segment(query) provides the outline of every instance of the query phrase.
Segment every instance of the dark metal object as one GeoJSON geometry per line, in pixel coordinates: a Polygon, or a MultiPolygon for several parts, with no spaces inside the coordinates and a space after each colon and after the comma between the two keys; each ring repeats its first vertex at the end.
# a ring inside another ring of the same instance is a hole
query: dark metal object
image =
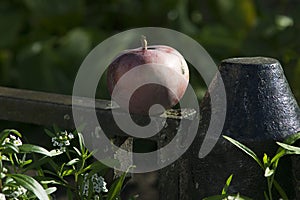
{"type": "MultiPolygon", "coordinates": [[[[300,110],[287,82],[280,64],[277,60],[271,58],[257,57],[252,58],[234,58],[223,60],[219,69],[225,86],[227,98],[227,108],[226,119],[222,134],[229,136],[243,143],[252,149],[262,158],[264,152],[270,156],[274,155],[277,148],[275,141],[281,141],[288,136],[300,131],[300,110]]],[[[262,171],[254,160],[221,137],[211,153],[203,159],[193,160],[192,168],[195,187],[198,198],[216,194],[221,190],[226,180],[230,174],[234,174],[232,185],[230,188],[230,192],[249,196],[255,199],[264,199],[263,192],[267,191],[266,184],[262,171]]],[[[210,98],[208,92],[201,104],[201,112],[203,116],[201,123],[202,131],[195,143],[194,158],[197,154],[197,150],[202,141],[210,119],[210,98]]],[[[290,161],[286,160],[281,174],[285,177],[281,180],[285,181],[283,186],[292,198],[294,194],[292,183],[292,179],[290,161]]],[[[216,83],[212,83],[210,89],[215,90],[216,83]]]]}

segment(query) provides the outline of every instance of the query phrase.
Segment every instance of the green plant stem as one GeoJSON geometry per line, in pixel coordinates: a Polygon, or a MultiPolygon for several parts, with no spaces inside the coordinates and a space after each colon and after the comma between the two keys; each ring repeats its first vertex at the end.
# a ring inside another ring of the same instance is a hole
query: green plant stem
{"type": "Polygon", "coordinates": [[[11,153],[9,153],[9,158],[11,163],[13,167],[14,173],[18,172],[17,171],[14,160],[13,161],[13,157],[11,153]]]}
{"type": "Polygon", "coordinates": [[[269,196],[269,200],[273,200],[272,195],[272,183],[273,181],[272,180],[273,174],[271,178],[269,177],[267,177],[268,190],[269,196]]]}
{"type": "MultiPolygon", "coordinates": [[[[1,150],[0,152],[0,173],[3,173],[3,168],[2,155],[1,150]]],[[[0,191],[2,194],[2,186],[3,188],[2,184],[3,186],[2,182],[2,178],[0,178],[0,191]]]]}

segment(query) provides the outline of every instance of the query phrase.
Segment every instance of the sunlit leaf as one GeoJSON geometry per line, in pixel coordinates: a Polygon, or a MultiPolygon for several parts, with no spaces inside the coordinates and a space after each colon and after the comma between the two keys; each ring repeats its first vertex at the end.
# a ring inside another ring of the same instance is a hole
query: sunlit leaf
{"type": "Polygon", "coordinates": [[[45,190],[48,195],[49,195],[57,191],[57,188],[55,187],[50,187],[46,189],[45,190]]]}
{"type": "Polygon", "coordinates": [[[76,158],[71,160],[67,163],[65,164],[68,166],[70,166],[75,164],[79,162],[80,161],[79,158],[76,158]]]}
{"type": "Polygon", "coordinates": [[[66,169],[68,170],[64,170],[62,174],[62,176],[68,176],[74,173],[74,170],[72,169],[66,169]]]}
{"type": "Polygon", "coordinates": [[[284,156],[285,154],[286,156],[286,150],[281,148],[272,159],[271,162],[272,163],[278,162],[280,158],[284,156]]]}
{"type": "Polygon", "coordinates": [[[265,166],[267,166],[269,162],[269,159],[266,153],[264,153],[263,160],[264,167],[265,166]]]}
{"type": "Polygon", "coordinates": [[[0,144],[2,144],[7,137],[9,137],[10,134],[17,135],[15,136],[22,137],[21,132],[20,134],[17,130],[11,129],[7,129],[3,130],[0,134],[0,144]]]}
{"type": "Polygon", "coordinates": [[[7,143],[4,145],[5,149],[1,152],[4,153],[19,153],[19,147],[10,143],[7,143]]]}
{"type": "Polygon", "coordinates": [[[120,193],[126,176],[128,172],[129,171],[125,172],[114,182],[113,183],[111,186],[107,195],[107,200],[117,200],[115,199],[119,198],[120,193]]]}
{"type": "Polygon", "coordinates": [[[290,145],[278,142],[276,142],[278,145],[287,150],[289,151],[286,153],[291,154],[300,154],[300,147],[297,147],[290,145]]]}
{"type": "Polygon", "coordinates": [[[19,147],[21,153],[37,153],[51,157],[52,155],[49,151],[42,147],[36,145],[28,144],[24,144],[19,147]]]}
{"type": "Polygon", "coordinates": [[[79,148],[74,147],[73,148],[80,157],[82,154],[78,149],[79,148]]]}
{"type": "Polygon", "coordinates": [[[257,162],[262,169],[264,169],[263,165],[256,154],[250,149],[244,145],[233,139],[227,136],[222,136],[236,146],[250,156],[257,162]]]}
{"type": "Polygon", "coordinates": [[[274,170],[269,168],[270,167],[267,167],[264,174],[265,177],[269,177],[274,174],[275,171],[274,170]]]}
{"type": "Polygon", "coordinates": [[[21,185],[28,190],[34,193],[38,199],[48,200],[49,198],[46,192],[42,186],[33,178],[29,176],[21,174],[11,174],[10,177],[14,179],[17,183],[21,185]]]}
{"type": "Polygon", "coordinates": [[[223,194],[221,195],[227,194],[228,189],[232,180],[233,174],[232,173],[226,181],[226,182],[225,186],[224,186],[221,194],[223,194]]]}
{"type": "Polygon", "coordinates": [[[51,157],[57,156],[63,154],[64,152],[60,150],[56,149],[55,149],[53,150],[52,150],[49,152],[51,157]]]}

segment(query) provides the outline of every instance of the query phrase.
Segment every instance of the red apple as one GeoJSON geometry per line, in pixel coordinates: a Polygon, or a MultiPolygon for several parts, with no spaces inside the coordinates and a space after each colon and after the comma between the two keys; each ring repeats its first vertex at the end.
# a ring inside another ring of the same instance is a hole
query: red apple
{"type": "MultiPolygon", "coordinates": [[[[184,58],[178,51],[171,47],[162,45],[147,46],[147,42],[145,38],[142,38],[142,47],[123,51],[116,57],[108,67],[107,80],[108,88],[113,100],[117,102],[121,108],[128,109],[130,113],[143,114],[148,114],[150,107],[155,104],[159,104],[166,109],[168,109],[177,104],[184,94],[189,82],[189,72],[187,64],[184,58]],[[114,99],[113,92],[120,78],[122,83],[118,88],[118,98],[114,99]],[[133,76],[126,76],[125,80],[121,79],[126,73],[129,73],[131,69],[136,69],[140,67],[133,76]],[[142,81],[150,78],[155,81],[152,83],[141,84],[142,81]],[[132,87],[138,87],[130,96],[130,98],[123,95],[131,92],[132,87]]],[[[158,114],[162,110],[158,110],[151,113],[152,114],[158,114]]]]}

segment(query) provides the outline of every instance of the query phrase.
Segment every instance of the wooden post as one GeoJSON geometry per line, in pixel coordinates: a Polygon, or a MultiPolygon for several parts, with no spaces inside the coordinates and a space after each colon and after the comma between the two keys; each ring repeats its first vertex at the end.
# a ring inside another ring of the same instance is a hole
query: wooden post
{"type": "MultiPolygon", "coordinates": [[[[227,59],[222,62],[219,70],[225,86],[227,99],[227,108],[226,119],[222,134],[229,136],[243,143],[252,149],[262,158],[264,153],[273,156],[278,147],[274,141],[280,141],[289,136],[300,131],[300,115],[299,108],[286,80],[282,68],[277,60],[269,58],[256,57],[254,58],[237,58],[227,59]]],[[[220,191],[230,174],[234,175],[233,181],[229,189],[230,193],[239,193],[255,199],[264,199],[263,191],[267,191],[266,184],[263,172],[254,160],[222,138],[220,138],[217,144],[210,154],[202,159],[194,158],[192,167],[194,184],[198,186],[196,190],[198,194],[198,198],[213,195],[220,191]]],[[[200,133],[195,142],[194,151],[196,155],[205,133],[210,120],[210,98],[208,92],[200,106],[202,117],[200,133]]],[[[279,165],[284,166],[281,172],[279,172],[284,176],[277,178],[283,183],[283,187],[292,199],[294,198],[290,160],[286,160],[279,165]]],[[[212,83],[210,89],[215,90],[216,83],[212,83]]]]}

